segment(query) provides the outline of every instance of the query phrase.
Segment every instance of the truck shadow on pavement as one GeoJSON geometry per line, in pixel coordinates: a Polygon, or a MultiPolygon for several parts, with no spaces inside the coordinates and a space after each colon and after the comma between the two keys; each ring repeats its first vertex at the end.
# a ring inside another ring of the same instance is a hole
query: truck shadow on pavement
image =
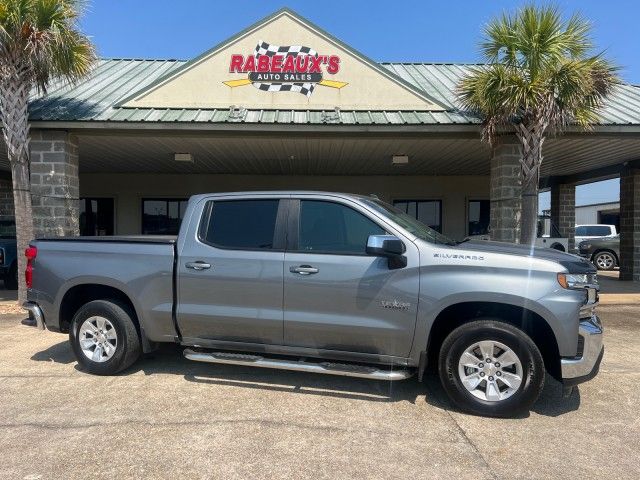
{"type": "MultiPolygon", "coordinates": [[[[563,385],[550,376],[546,375],[544,387],[538,399],[529,412],[526,412],[514,418],[528,418],[532,412],[544,416],[557,417],[570,412],[578,410],[580,403],[580,392],[578,387],[575,387],[569,397],[563,397],[563,385]]],[[[452,404],[448,397],[442,388],[437,373],[432,371],[425,375],[424,382],[427,390],[432,395],[426,395],[425,399],[427,403],[441,409],[449,410],[459,412],[456,406],[452,404]]]]}
{"type": "Polygon", "coordinates": [[[44,350],[36,353],[30,359],[36,361],[53,362],[63,364],[69,364],[75,362],[76,360],[68,341],[64,341],[59,343],[55,344],[44,350]]]}
{"type": "MultiPolygon", "coordinates": [[[[414,377],[404,381],[388,382],[346,377],[228,365],[221,365],[193,362],[182,357],[182,347],[168,344],[160,347],[157,351],[145,355],[135,364],[122,372],[117,376],[128,376],[141,372],[145,375],[164,374],[182,375],[186,381],[215,386],[216,385],[256,390],[320,396],[376,402],[407,402],[418,404],[423,401],[439,409],[449,411],[457,411],[442,389],[437,374],[433,371],[428,371],[422,384],[414,377]]],[[[578,409],[580,404],[580,392],[576,387],[569,398],[562,398],[562,384],[547,376],[542,394],[531,410],[543,416],[557,417],[578,409]]],[[[30,360],[70,364],[76,361],[68,342],[63,341],[33,355],[30,360]]],[[[84,371],[77,364],[75,370],[84,371]]],[[[524,413],[521,418],[527,417],[530,413],[524,413]]]]}

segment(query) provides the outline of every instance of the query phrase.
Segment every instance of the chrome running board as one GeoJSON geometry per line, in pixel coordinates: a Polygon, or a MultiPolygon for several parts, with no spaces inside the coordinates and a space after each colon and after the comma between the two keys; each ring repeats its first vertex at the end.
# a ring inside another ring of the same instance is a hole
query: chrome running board
{"type": "Polygon", "coordinates": [[[396,370],[388,369],[383,369],[379,367],[340,363],[326,361],[317,363],[301,360],[297,361],[288,359],[266,358],[258,355],[220,352],[199,352],[188,348],[183,352],[186,359],[203,362],[277,369],[353,377],[390,381],[404,380],[410,377],[415,373],[411,370],[402,368],[396,370]]]}

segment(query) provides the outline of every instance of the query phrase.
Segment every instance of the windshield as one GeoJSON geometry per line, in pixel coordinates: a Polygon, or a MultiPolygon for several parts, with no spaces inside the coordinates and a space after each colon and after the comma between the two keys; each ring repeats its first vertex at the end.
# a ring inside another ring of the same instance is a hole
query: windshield
{"type": "Polygon", "coordinates": [[[424,224],[413,217],[382,201],[371,198],[362,198],[361,200],[368,206],[389,219],[420,239],[436,244],[457,245],[454,241],[424,224]]]}

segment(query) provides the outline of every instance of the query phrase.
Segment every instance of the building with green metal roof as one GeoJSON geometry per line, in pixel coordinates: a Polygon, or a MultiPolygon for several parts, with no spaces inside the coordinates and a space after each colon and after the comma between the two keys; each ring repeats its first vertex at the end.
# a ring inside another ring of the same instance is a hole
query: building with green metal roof
{"type": "MultiPolygon", "coordinates": [[[[191,60],[102,59],[88,79],[76,85],[54,83],[44,95],[34,95],[30,103],[33,219],[38,234],[133,234],[176,233],[187,197],[196,193],[237,190],[292,189],[336,190],[378,195],[453,238],[490,233],[495,240],[517,240],[519,201],[519,148],[509,135],[493,150],[480,141],[480,120],[457,106],[455,89],[469,64],[377,63],[290,10],[284,8],[191,60]]],[[[623,257],[622,278],[640,278],[640,86],[619,85],[589,133],[569,126],[562,136],[546,140],[540,187],[551,190],[551,216],[563,236],[573,237],[575,185],[620,176],[623,257]]],[[[0,188],[11,191],[9,168],[4,148],[0,157],[0,188]]]]}

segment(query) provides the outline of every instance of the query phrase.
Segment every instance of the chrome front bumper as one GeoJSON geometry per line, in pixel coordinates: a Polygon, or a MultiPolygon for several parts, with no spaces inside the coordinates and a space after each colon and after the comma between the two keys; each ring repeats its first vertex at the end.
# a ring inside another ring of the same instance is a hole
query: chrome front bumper
{"type": "Polygon", "coordinates": [[[598,316],[594,314],[589,318],[581,320],[579,324],[579,334],[583,340],[583,348],[581,356],[573,358],[565,358],[561,359],[561,372],[564,384],[574,385],[592,379],[598,372],[599,366],[604,352],[603,341],[603,332],[602,325],[598,316]]]}
{"type": "Polygon", "coordinates": [[[36,303],[30,302],[26,302],[21,306],[27,310],[32,318],[36,321],[36,325],[38,329],[45,330],[45,325],[44,316],[41,309],[36,303]]]}

